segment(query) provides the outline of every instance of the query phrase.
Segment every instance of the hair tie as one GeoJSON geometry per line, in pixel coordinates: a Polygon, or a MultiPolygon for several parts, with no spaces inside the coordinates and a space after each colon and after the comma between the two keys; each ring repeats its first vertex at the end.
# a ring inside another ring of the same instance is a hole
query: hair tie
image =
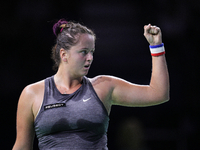
{"type": "Polygon", "coordinates": [[[66,26],[68,22],[66,21],[64,21],[64,24],[60,25],[61,29],[60,30],[60,34],[66,26]]]}

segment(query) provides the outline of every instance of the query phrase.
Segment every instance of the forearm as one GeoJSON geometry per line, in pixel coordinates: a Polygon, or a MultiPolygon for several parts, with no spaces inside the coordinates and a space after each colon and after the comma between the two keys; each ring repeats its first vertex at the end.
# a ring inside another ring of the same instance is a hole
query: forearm
{"type": "Polygon", "coordinates": [[[169,77],[168,72],[167,65],[165,57],[165,55],[161,55],[163,56],[153,57],[152,58],[152,74],[150,84],[150,86],[153,91],[153,92],[151,93],[156,94],[156,98],[160,100],[161,101],[165,101],[169,100],[169,77]]]}

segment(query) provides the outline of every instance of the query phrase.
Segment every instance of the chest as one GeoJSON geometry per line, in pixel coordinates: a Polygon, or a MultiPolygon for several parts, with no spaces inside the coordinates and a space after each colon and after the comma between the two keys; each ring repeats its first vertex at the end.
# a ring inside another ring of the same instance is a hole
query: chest
{"type": "Polygon", "coordinates": [[[94,132],[99,132],[96,134],[102,133],[102,134],[106,132],[108,124],[108,116],[104,107],[101,101],[95,96],[97,95],[90,93],[92,94],[82,95],[83,94],[78,95],[74,95],[70,98],[54,99],[51,97],[47,97],[45,98],[50,99],[46,101],[48,102],[43,104],[40,114],[37,117],[35,121],[35,129],[38,136],[42,135],[46,135],[54,133],[66,132],[77,131],[77,132],[82,131],[87,132],[85,131],[89,131],[92,129],[98,129],[98,130],[94,132]]]}

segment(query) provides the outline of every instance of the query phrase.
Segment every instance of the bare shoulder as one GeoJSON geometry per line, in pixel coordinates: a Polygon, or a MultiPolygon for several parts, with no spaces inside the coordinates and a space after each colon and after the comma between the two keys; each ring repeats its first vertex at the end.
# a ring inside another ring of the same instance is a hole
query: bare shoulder
{"type": "Polygon", "coordinates": [[[23,104],[32,108],[33,104],[36,102],[39,97],[41,97],[44,92],[43,93],[44,89],[44,80],[37,82],[26,86],[23,90],[20,96],[19,100],[19,104],[23,104]]]}
{"type": "Polygon", "coordinates": [[[91,82],[93,86],[97,86],[99,85],[106,86],[110,86],[108,87],[113,88],[118,85],[129,84],[133,84],[121,78],[109,75],[100,75],[98,76],[97,76],[93,78],[89,78],[89,79],[91,82]]]}
{"type": "Polygon", "coordinates": [[[40,93],[42,89],[43,91],[44,89],[44,80],[40,81],[38,81],[38,82],[27,85],[23,90],[22,93],[23,94],[27,96],[31,96],[31,97],[36,95],[40,93]]]}
{"type": "Polygon", "coordinates": [[[106,85],[104,84],[112,86],[113,83],[114,85],[115,80],[118,80],[118,78],[113,76],[107,75],[100,75],[98,76],[97,76],[93,78],[89,78],[89,79],[93,85],[94,86],[101,84],[106,85]]]}
{"type": "Polygon", "coordinates": [[[31,112],[35,117],[37,113],[43,100],[44,92],[44,80],[40,81],[39,81],[35,83],[28,85],[24,88],[21,94],[19,99],[18,108],[22,108],[24,110],[26,108],[30,111],[31,109],[31,112]]]}

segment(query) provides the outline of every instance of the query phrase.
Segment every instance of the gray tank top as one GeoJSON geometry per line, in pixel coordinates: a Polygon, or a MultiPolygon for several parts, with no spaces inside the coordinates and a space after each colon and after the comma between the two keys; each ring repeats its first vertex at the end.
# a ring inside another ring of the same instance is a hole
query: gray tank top
{"type": "Polygon", "coordinates": [[[43,102],[40,110],[34,122],[35,130],[39,142],[38,145],[40,150],[69,150],[78,149],[76,150],[92,149],[96,150],[99,149],[103,150],[107,150],[107,132],[109,120],[108,114],[103,104],[99,98],[94,90],[92,85],[89,80],[84,76],[82,86],[78,90],[71,94],[61,94],[56,87],[54,80],[54,76],[53,76],[45,79],[45,90],[43,102]]]}

